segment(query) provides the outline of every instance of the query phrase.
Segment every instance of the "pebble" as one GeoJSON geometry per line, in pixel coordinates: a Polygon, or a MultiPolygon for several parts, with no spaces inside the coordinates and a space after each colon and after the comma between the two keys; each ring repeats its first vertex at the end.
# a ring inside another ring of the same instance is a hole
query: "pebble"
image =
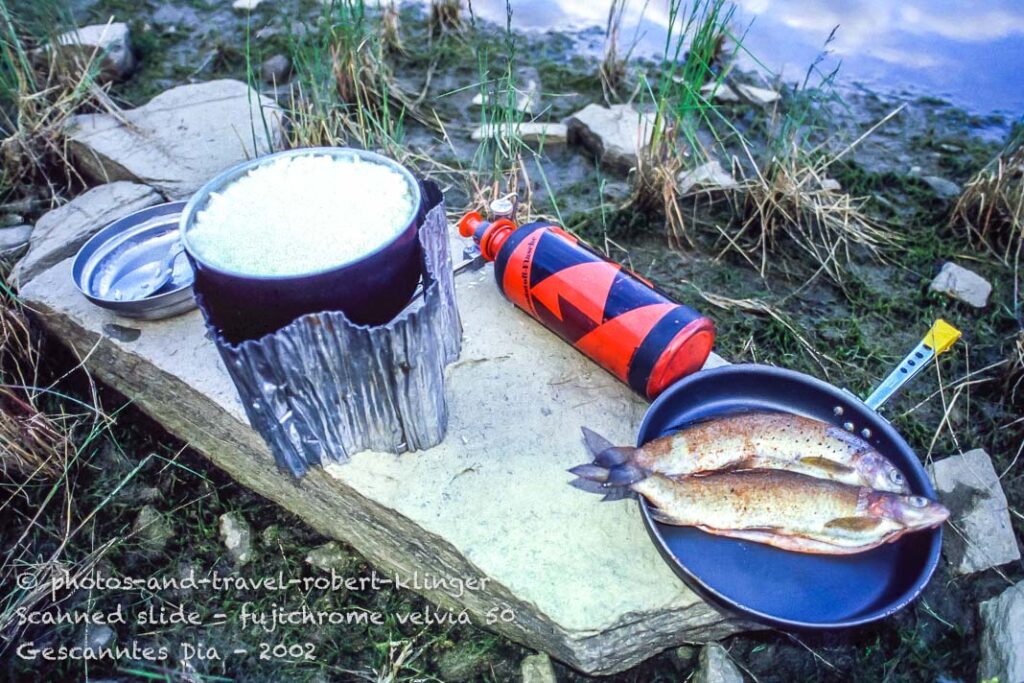
{"type": "Polygon", "coordinates": [[[132,529],[133,533],[145,551],[151,554],[158,554],[164,550],[169,542],[175,535],[173,527],[153,505],[144,505],[139,511],[132,529]]]}
{"type": "Polygon", "coordinates": [[[937,176],[930,175],[926,176],[922,176],[921,180],[925,183],[940,197],[944,199],[951,199],[957,197],[961,192],[960,186],[954,182],[937,176]]]}
{"type": "Polygon", "coordinates": [[[741,672],[732,660],[724,647],[717,643],[708,643],[701,651],[697,669],[691,680],[695,683],[743,683],[743,678],[741,672]]]}
{"type": "Polygon", "coordinates": [[[557,683],[557,677],[550,657],[546,654],[541,653],[528,656],[522,660],[520,669],[521,675],[521,683],[557,683]]]}
{"type": "Polygon", "coordinates": [[[11,260],[17,258],[27,251],[33,229],[33,226],[25,224],[8,227],[0,228],[0,260],[11,260]]]}
{"type": "Polygon", "coordinates": [[[270,84],[277,84],[282,83],[287,80],[291,73],[292,69],[292,63],[288,56],[281,54],[277,54],[270,57],[263,62],[261,66],[261,75],[264,81],[270,84]]]}
{"type": "Polygon", "coordinates": [[[985,308],[992,290],[991,284],[977,273],[951,262],[946,262],[939,273],[930,284],[929,290],[943,293],[977,308],[985,308]]]}
{"type": "Polygon", "coordinates": [[[220,536],[229,554],[236,565],[244,565],[253,559],[252,531],[251,526],[239,512],[230,512],[221,515],[219,527],[220,536]]]}
{"type": "Polygon", "coordinates": [[[695,189],[712,190],[725,190],[737,188],[738,184],[731,173],[724,170],[718,160],[713,159],[691,170],[680,173],[677,178],[678,190],[683,196],[695,189]]]}

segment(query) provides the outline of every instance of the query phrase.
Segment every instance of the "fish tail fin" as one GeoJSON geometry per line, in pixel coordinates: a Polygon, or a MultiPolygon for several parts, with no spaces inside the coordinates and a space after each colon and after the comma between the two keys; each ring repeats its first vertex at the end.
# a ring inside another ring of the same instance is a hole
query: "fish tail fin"
{"type": "Polygon", "coordinates": [[[605,438],[587,427],[581,427],[585,443],[596,464],[608,468],[630,462],[637,449],[630,447],[617,447],[605,438]]]}
{"type": "Polygon", "coordinates": [[[630,486],[648,476],[648,472],[636,466],[626,463],[609,467],[605,467],[595,463],[589,463],[576,466],[567,471],[578,478],[570,484],[581,490],[592,493],[603,493],[605,501],[619,500],[631,496],[630,486]]]}

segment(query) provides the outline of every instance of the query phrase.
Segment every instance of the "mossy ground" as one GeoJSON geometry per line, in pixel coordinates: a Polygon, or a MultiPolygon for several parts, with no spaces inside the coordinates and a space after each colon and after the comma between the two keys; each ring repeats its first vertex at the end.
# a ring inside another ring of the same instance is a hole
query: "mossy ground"
{"type": "MultiPolygon", "coordinates": [[[[956,380],[1007,358],[1020,324],[1012,269],[972,246],[948,225],[949,205],[918,178],[932,173],[963,183],[1000,148],[992,133],[1006,122],[967,114],[936,100],[920,99],[831,170],[846,191],[870,197],[869,212],[901,233],[903,244],[886,252],[884,263],[856,256],[841,286],[820,277],[807,283],[808,268],[795,251],[774,254],[765,278],[735,255],[721,255],[716,231],[699,226],[733,220],[728,204],[703,205],[690,211],[693,248],[668,250],[661,221],[620,211],[626,180],[575,150],[554,147],[528,158],[532,177],[535,212],[561,216],[567,226],[599,245],[613,238],[615,256],[682,300],[706,311],[717,323],[717,351],[732,361],[766,362],[805,371],[864,396],[920,338],[932,320],[942,316],[964,331],[964,340],[941,362],[942,391],[935,372],[928,371],[887,408],[887,415],[926,461],[979,446],[989,451],[999,473],[1008,467],[1021,440],[1021,430],[1006,427],[1016,416],[1001,394],[996,367],[965,392],[951,409],[947,426],[939,428],[956,380]],[[952,258],[972,267],[993,282],[992,302],[980,312],[927,289],[940,264],[952,258]],[[766,302],[784,318],[711,306],[700,293],[766,302]]],[[[130,407],[106,436],[86,451],[74,467],[75,515],[103,508],[66,554],[73,562],[107,539],[123,537],[101,560],[105,573],[124,575],[179,575],[189,569],[247,576],[309,576],[318,573],[303,560],[310,549],[327,542],[298,519],[235,484],[130,407]],[[217,533],[220,513],[238,511],[254,526],[255,560],[235,569],[217,533]],[[174,535],[155,553],[131,533],[139,508],[147,503],[161,512],[174,535]],[[149,453],[159,454],[136,473],[135,466],[149,453]]],[[[145,680],[331,681],[336,680],[513,680],[525,650],[475,626],[415,627],[399,624],[393,616],[426,610],[429,605],[410,591],[343,592],[315,591],[274,595],[105,593],[72,597],[105,610],[127,600],[132,608],[197,609],[206,620],[218,613],[236,614],[247,599],[259,609],[310,607],[365,610],[388,615],[384,624],[280,629],[271,635],[252,629],[118,626],[115,642],[198,643],[258,651],[260,642],[313,642],[317,661],[261,661],[251,654],[183,664],[90,665],[88,677],[145,680]]],[[[1024,576],[1019,564],[964,579],[941,568],[922,598],[910,608],[872,627],[824,635],[789,635],[771,630],[728,639],[731,655],[757,680],[974,680],[978,654],[977,603],[1024,576]]],[[[313,2],[267,3],[248,19],[221,1],[179,0],[169,12],[157,1],[99,0],[79,7],[80,22],[128,17],[141,59],[141,72],[112,91],[125,105],[138,105],[171,85],[217,77],[247,78],[246,37],[251,37],[251,65],[288,48],[288,32],[299,17],[314,23],[318,9],[313,2]]],[[[471,59],[475,39],[499,45],[505,39],[497,28],[429,41],[422,11],[404,9],[401,15],[408,53],[393,57],[398,77],[420,87],[431,64],[435,73],[428,93],[453,142],[441,145],[432,131],[411,125],[405,139],[440,161],[467,169],[475,149],[467,133],[478,122],[467,106],[479,70],[471,59]]],[[[569,55],[570,39],[557,34],[520,36],[515,66],[537,69],[551,110],[544,118],[558,118],[602,96],[594,60],[569,55]]],[[[850,139],[894,107],[891,98],[852,92],[832,129],[850,139]]],[[[684,647],[655,657],[615,680],[675,682],[695,666],[694,649],[684,647]]],[[[81,662],[28,664],[6,657],[5,678],[20,681],[82,679],[81,662]]],[[[1024,538],[1024,480],[1019,465],[1002,477],[1018,539],[1024,538]]],[[[767,112],[747,104],[724,111],[755,140],[767,112]]],[[[30,628],[21,638],[56,643],[82,638],[81,626],[30,628]]],[[[43,556],[59,538],[56,518],[41,520],[31,539],[33,555],[43,556]]],[[[48,490],[40,486],[13,502],[16,518],[29,518],[48,490]]],[[[73,363],[52,341],[47,353],[54,375],[73,363]]],[[[450,180],[448,202],[456,208],[472,199],[464,186],[450,180]]],[[[364,576],[370,569],[353,552],[347,573],[364,576]]],[[[559,665],[560,680],[582,681],[588,678],[559,665]]],[[[123,405],[125,399],[104,391],[107,410],[123,405]]],[[[71,377],[69,392],[86,386],[71,377]]],[[[4,547],[14,528],[4,528],[4,547]]]]}

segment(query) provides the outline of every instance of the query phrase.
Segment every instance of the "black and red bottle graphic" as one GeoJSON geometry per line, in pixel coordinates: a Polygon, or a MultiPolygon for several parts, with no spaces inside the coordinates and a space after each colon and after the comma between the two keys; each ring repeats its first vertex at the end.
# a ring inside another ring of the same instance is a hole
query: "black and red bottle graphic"
{"type": "Polygon", "coordinates": [[[692,308],[676,302],[636,274],[600,254],[584,242],[551,223],[533,223],[518,227],[506,217],[488,223],[477,213],[469,213],[459,223],[461,235],[475,238],[485,259],[494,261],[495,277],[503,293],[511,301],[646,398],[653,399],[675,381],[703,367],[715,340],[713,323],[692,308]]]}

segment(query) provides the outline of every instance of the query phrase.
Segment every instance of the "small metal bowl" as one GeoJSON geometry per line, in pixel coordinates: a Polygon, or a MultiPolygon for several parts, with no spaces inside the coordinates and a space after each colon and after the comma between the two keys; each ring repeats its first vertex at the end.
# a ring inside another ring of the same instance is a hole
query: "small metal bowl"
{"type": "Polygon", "coordinates": [[[181,252],[173,263],[173,273],[169,281],[152,294],[142,295],[132,287],[157,265],[165,262],[179,240],[179,221],[186,202],[180,201],[153,206],[130,214],[113,222],[97,233],[82,246],[74,260],[72,274],[75,284],[85,297],[94,304],[128,318],[153,320],[170,317],[190,310],[196,306],[193,294],[194,273],[185,255],[181,252]]]}

